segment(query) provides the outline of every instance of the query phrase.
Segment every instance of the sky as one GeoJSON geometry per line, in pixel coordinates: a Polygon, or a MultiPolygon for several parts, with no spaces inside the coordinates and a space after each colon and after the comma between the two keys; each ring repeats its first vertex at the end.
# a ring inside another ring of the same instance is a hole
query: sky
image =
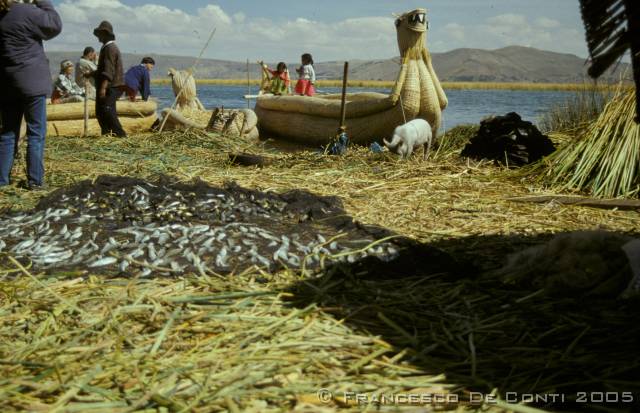
{"type": "Polygon", "coordinates": [[[398,55],[392,13],[402,13],[418,7],[426,8],[430,26],[426,43],[432,52],[444,52],[459,48],[496,49],[511,45],[527,46],[586,57],[587,53],[578,0],[435,0],[425,1],[403,0],[300,0],[293,1],[245,0],[152,0],[53,0],[63,20],[63,34],[47,43],[47,51],[80,51],[86,46],[99,46],[91,33],[101,20],[108,20],[113,24],[119,46],[123,52],[146,54],[150,53],[189,56],[198,56],[204,48],[203,57],[227,60],[296,61],[302,53],[310,52],[316,61],[328,61],[362,59],[387,59],[398,55]],[[214,27],[216,31],[210,45],[204,47],[214,27]]]}

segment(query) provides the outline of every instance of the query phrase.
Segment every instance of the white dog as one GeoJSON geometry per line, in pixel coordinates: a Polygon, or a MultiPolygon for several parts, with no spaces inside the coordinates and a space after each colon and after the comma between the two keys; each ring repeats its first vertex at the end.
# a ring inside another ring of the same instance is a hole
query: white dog
{"type": "Polygon", "coordinates": [[[385,145],[389,150],[394,152],[406,159],[420,146],[424,146],[424,160],[428,157],[433,138],[433,134],[431,126],[426,120],[418,118],[408,122],[406,124],[396,127],[391,142],[383,139],[385,145]]]}

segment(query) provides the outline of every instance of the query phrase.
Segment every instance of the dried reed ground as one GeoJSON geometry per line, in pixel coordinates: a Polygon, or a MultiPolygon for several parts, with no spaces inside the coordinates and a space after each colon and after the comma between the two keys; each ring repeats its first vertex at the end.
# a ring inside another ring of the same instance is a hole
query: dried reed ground
{"type": "MultiPolygon", "coordinates": [[[[278,292],[301,280],[296,274],[284,272],[275,275],[250,273],[227,278],[186,276],[181,279],[106,279],[70,273],[48,278],[30,272],[7,257],[2,257],[0,276],[0,396],[3,411],[105,412],[216,411],[332,411],[346,407],[339,398],[324,406],[315,395],[318,389],[390,393],[397,392],[439,393],[459,389],[435,371],[427,371],[409,362],[416,349],[394,347],[363,329],[355,329],[331,315],[332,308],[321,308],[313,303],[301,308],[288,306],[289,294],[278,292]]],[[[187,181],[199,178],[215,185],[231,179],[246,187],[279,192],[300,187],[319,194],[341,196],[348,212],[359,221],[380,225],[423,241],[459,240],[450,247],[451,252],[465,255],[481,267],[493,267],[501,261],[504,253],[521,247],[505,241],[504,245],[479,246],[477,239],[465,243],[464,237],[515,234],[534,235],[596,227],[629,232],[640,227],[640,218],[636,212],[610,211],[552,205],[517,204],[506,201],[506,197],[538,193],[542,189],[510,177],[509,173],[485,163],[469,163],[443,152],[427,163],[417,158],[401,163],[388,154],[372,154],[361,148],[339,158],[322,157],[309,153],[278,155],[274,165],[261,169],[230,166],[226,161],[229,151],[249,150],[266,154],[248,142],[223,143],[218,137],[186,133],[136,136],[126,140],[61,138],[48,140],[46,167],[49,186],[55,188],[105,173],[143,177],[166,173],[187,181]]],[[[30,209],[40,196],[12,187],[1,192],[0,208],[30,209]]],[[[420,281],[400,280],[392,289],[407,300],[420,281]]],[[[408,334],[382,314],[392,332],[408,334]]],[[[22,163],[14,171],[14,179],[24,178],[22,163]]],[[[477,365],[470,354],[469,371],[477,365]]],[[[350,407],[357,412],[364,406],[350,407]]]]}

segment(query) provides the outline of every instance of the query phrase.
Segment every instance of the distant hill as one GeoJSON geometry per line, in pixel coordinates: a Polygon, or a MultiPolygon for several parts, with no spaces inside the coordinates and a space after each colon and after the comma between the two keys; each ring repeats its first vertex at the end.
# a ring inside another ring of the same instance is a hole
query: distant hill
{"type": "MultiPolygon", "coordinates": [[[[518,46],[511,46],[495,50],[473,49],[457,49],[444,53],[433,53],[433,63],[439,78],[443,81],[566,83],[580,83],[586,78],[586,70],[585,59],[571,54],[565,54],[518,46]]],[[[379,60],[350,60],[350,80],[394,80],[398,72],[399,58],[379,60]]],[[[246,62],[238,62],[214,59],[202,59],[197,66],[197,78],[234,79],[246,79],[246,62]]],[[[159,55],[151,54],[157,64],[153,78],[165,78],[170,67],[179,68],[187,68],[193,65],[195,59],[190,57],[159,55]]],[[[318,79],[341,79],[343,62],[320,62],[315,65],[318,79]]],[[[77,60],[79,54],[68,52],[48,52],[52,74],[59,72],[59,62],[65,59],[77,60]]],[[[606,78],[616,80],[625,70],[630,77],[629,64],[619,64],[616,72],[607,73],[606,78]]],[[[126,68],[139,62],[143,55],[128,54],[123,55],[126,68]]],[[[253,61],[250,65],[250,74],[253,80],[260,77],[260,68],[253,61]]],[[[291,73],[297,63],[288,63],[291,73]]]]}

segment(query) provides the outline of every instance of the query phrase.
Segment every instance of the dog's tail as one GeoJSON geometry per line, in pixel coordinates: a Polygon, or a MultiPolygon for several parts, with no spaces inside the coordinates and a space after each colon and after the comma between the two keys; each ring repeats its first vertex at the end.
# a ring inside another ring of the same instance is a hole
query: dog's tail
{"type": "Polygon", "coordinates": [[[391,142],[387,141],[386,138],[383,138],[383,140],[384,144],[387,148],[392,149],[396,148],[401,142],[401,138],[397,135],[394,135],[394,136],[391,142]]]}

